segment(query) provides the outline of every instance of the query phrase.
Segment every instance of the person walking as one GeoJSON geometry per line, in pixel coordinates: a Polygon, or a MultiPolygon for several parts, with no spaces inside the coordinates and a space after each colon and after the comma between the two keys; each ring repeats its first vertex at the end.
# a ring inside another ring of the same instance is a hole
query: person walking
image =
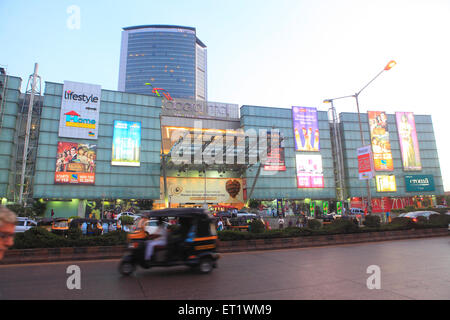
{"type": "Polygon", "coordinates": [[[280,215],[278,222],[279,226],[279,229],[283,229],[284,225],[284,220],[282,216],[280,215]]]}

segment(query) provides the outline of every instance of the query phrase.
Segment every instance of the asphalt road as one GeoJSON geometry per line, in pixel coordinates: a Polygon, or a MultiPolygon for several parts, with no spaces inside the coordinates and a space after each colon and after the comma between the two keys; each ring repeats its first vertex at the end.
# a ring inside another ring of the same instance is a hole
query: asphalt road
{"type": "Polygon", "coordinates": [[[93,299],[110,300],[148,299],[157,300],[297,300],[307,299],[320,300],[336,299],[357,300],[439,299],[450,300],[450,237],[394,241],[326,247],[265,251],[223,254],[219,262],[219,267],[210,274],[202,275],[193,273],[186,267],[156,268],[145,270],[139,268],[134,276],[122,277],[117,270],[118,260],[78,261],[72,262],[0,266],[0,300],[18,299],[63,300],[93,299]],[[68,289],[67,283],[76,284],[67,269],[71,265],[80,266],[80,289],[68,289]],[[367,268],[372,265],[379,266],[380,289],[368,289],[367,282],[370,276],[369,284],[377,285],[373,273],[367,273],[367,268]]]}

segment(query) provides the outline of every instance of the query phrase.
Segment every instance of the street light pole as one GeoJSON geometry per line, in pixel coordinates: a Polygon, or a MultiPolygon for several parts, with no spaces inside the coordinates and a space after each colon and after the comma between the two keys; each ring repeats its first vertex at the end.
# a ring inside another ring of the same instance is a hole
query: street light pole
{"type": "MultiPolygon", "coordinates": [[[[359,104],[359,100],[358,98],[360,93],[366,88],[377,78],[385,71],[389,70],[396,65],[396,61],[392,60],[388,62],[388,63],[384,68],[383,70],[382,70],[370,81],[358,92],[352,95],[345,96],[332,99],[328,99],[323,101],[326,103],[332,103],[333,100],[341,99],[350,97],[354,97],[356,101],[358,117],[359,126],[361,142],[362,146],[366,145],[365,144],[362,128],[362,125],[359,104]]],[[[368,205],[368,213],[370,214],[372,210],[371,195],[369,180],[366,180],[367,195],[368,205]]]]}

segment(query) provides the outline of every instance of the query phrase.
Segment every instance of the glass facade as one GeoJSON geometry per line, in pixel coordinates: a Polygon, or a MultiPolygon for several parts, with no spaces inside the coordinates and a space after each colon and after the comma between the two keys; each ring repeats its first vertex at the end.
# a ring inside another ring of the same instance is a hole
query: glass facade
{"type": "Polygon", "coordinates": [[[15,141],[16,133],[16,126],[19,109],[20,88],[22,82],[21,78],[4,75],[0,75],[0,198],[6,198],[11,197],[11,193],[13,186],[12,168],[14,159],[14,155],[16,151],[15,141]]]}
{"type": "Polygon", "coordinates": [[[34,183],[34,197],[48,199],[154,199],[159,198],[160,160],[161,138],[160,127],[161,99],[156,97],[105,90],[101,90],[101,102],[99,120],[98,140],[92,140],[68,138],[62,138],[58,136],[58,130],[63,90],[63,84],[45,82],[44,106],[41,121],[39,142],[34,183]],[[54,183],[57,149],[58,141],[92,144],[96,145],[95,178],[95,185],[58,185],[54,183]],[[112,165],[113,128],[115,120],[138,122],[142,123],[142,135],[140,153],[140,167],[117,166],[112,165]]]}
{"type": "Polygon", "coordinates": [[[119,77],[119,90],[132,93],[145,94],[151,94],[153,88],[160,88],[169,93],[172,98],[181,98],[206,100],[206,48],[196,37],[195,29],[191,28],[172,26],[148,26],[146,27],[136,27],[124,28],[122,36],[121,63],[119,77]]]}
{"type": "MultiPolygon", "coordinates": [[[[396,183],[397,192],[378,192],[375,179],[370,179],[370,185],[372,198],[377,197],[409,197],[416,194],[406,191],[404,176],[408,175],[431,175],[434,177],[435,191],[425,191],[420,194],[427,195],[440,195],[444,194],[443,184],[431,116],[427,115],[414,115],[421,159],[422,161],[422,170],[416,171],[405,171],[403,167],[396,120],[395,114],[387,114],[387,120],[389,133],[389,138],[393,160],[394,171],[376,171],[375,175],[394,175],[396,183]]],[[[366,182],[358,179],[358,164],[356,156],[356,149],[361,146],[361,140],[357,113],[340,113],[340,120],[347,193],[348,197],[367,197],[366,182]]],[[[364,140],[368,146],[370,142],[370,136],[368,118],[367,114],[361,114],[361,120],[364,140]]]]}
{"type": "MultiPolygon", "coordinates": [[[[330,135],[330,128],[328,123],[327,112],[318,111],[318,119],[320,138],[320,152],[296,152],[294,145],[294,134],[292,114],[292,109],[252,106],[241,106],[241,125],[245,130],[254,129],[258,132],[258,130],[263,129],[267,130],[273,127],[280,130],[281,135],[284,137],[284,147],[286,171],[266,172],[262,170],[256,182],[251,198],[263,200],[284,199],[299,200],[307,198],[318,199],[335,199],[335,188],[333,162],[330,135]],[[321,154],[324,179],[324,188],[306,188],[308,189],[297,188],[296,171],[296,154],[317,155],[321,154]]],[[[254,167],[246,171],[246,176],[247,194],[249,194],[256,176],[257,168],[255,165],[254,167]]]]}

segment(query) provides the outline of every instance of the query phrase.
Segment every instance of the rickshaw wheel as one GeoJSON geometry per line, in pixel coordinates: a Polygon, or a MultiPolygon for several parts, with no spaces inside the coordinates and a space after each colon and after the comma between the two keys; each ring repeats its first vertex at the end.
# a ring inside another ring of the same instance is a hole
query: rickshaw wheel
{"type": "Polygon", "coordinates": [[[123,275],[127,276],[132,274],[135,270],[136,268],[134,264],[126,261],[122,261],[119,266],[119,272],[123,275]]]}
{"type": "Polygon", "coordinates": [[[212,259],[208,258],[202,258],[200,261],[199,266],[198,264],[197,269],[200,273],[205,274],[209,273],[212,271],[213,267],[213,263],[212,259]]]}

